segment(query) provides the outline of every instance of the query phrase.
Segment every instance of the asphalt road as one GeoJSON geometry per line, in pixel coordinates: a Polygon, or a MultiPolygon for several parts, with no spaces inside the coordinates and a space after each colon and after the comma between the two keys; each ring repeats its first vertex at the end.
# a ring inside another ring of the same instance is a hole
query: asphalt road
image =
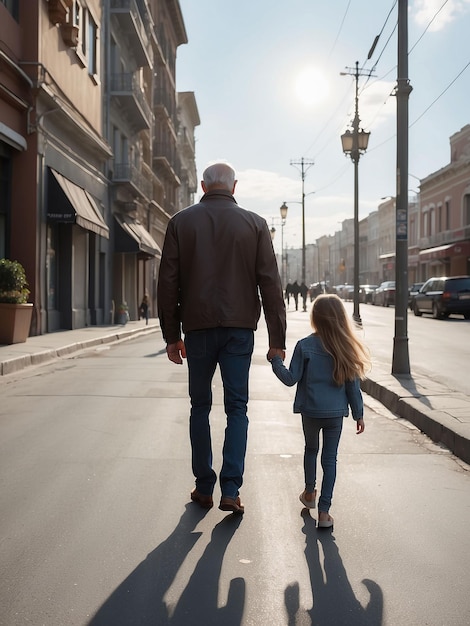
{"type": "MultiPolygon", "coordinates": [[[[470,321],[460,316],[453,316],[443,320],[436,320],[427,314],[417,318],[410,310],[408,316],[408,346],[411,372],[426,375],[435,380],[439,380],[450,388],[470,394],[470,378],[468,369],[470,361],[470,321]]],[[[360,313],[363,324],[363,337],[373,348],[372,358],[391,363],[393,352],[393,339],[395,332],[395,310],[393,306],[383,307],[361,304],[360,313]]],[[[345,305],[352,314],[353,306],[351,302],[346,302],[345,305]]]]}
{"type": "MultiPolygon", "coordinates": [[[[470,479],[468,468],[404,421],[396,419],[373,400],[367,398],[366,433],[357,437],[351,419],[346,420],[338,463],[338,477],[332,513],[336,520],[333,532],[316,529],[316,511],[305,515],[297,498],[302,488],[303,439],[298,416],[292,414],[293,389],[283,387],[265,362],[265,333],[259,330],[252,367],[249,441],[243,498],[247,510],[243,518],[225,514],[216,507],[207,513],[188,501],[192,484],[187,429],[186,367],[168,363],[159,334],[94,350],[0,381],[0,626],[158,626],[373,625],[460,626],[470,623],[468,556],[470,549],[470,479]]],[[[220,450],[224,426],[220,380],[214,379],[213,436],[216,468],[220,467],[220,450]]],[[[296,314],[289,325],[290,345],[305,332],[306,323],[296,314]]],[[[376,328],[382,323],[373,311],[376,328]]]]}

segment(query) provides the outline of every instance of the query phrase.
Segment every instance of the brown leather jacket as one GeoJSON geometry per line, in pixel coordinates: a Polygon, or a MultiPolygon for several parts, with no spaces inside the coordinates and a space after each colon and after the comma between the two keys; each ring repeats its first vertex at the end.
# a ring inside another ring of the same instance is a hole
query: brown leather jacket
{"type": "Polygon", "coordinates": [[[267,222],[258,215],[239,207],[230,192],[219,189],[207,192],[198,204],[193,205],[174,215],[168,224],[161,260],[157,295],[158,313],[163,336],[167,343],[176,343],[181,337],[181,332],[218,327],[236,327],[256,329],[261,309],[261,298],[268,330],[270,347],[285,349],[286,315],[279,274],[267,222]]]}

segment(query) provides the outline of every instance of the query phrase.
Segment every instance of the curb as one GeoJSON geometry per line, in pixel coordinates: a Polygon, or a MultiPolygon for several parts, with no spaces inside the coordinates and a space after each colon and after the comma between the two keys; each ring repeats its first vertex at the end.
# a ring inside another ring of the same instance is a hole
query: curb
{"type": "Polygon", "coordinates": [[[142,328],[125,330],[123,326],[121,331],[112,332],[108,335],[92,338],[86,341],[76,342],[60,347],[13,357],[0,363],[0,376],[8,375],[22,370],[28,367],[39,365],[67,356],[76,352],[96,346],[122,341],[137,337],[144,334],[148,334],[160,330],[156,325],[142,328]]]}
{"type": "MultiPolygon", "coordinates": [[[[388,410],[411,423],[428,436],[436,443],[441,444],[466,463],[470,465],[470,442],[468,438],[468,427],[446,411],[433,408],[432,403],[432,397],[419,393],[416,389],[413,379],[398,379],[390,375],[390,384],[382,383],[367,378],[361,382],[362,390],[385,406],[388,410]],[[394,390],[398,382],[403,388],[402,394],[394,390]],[[427,408],[423,408],[423,404],[427,404],[427,408]]],[[[450,405],[460,410],[470,413],[470,402],[466,395],[448,391],[436,394],[440,400],[448,400],[450,405]]]]}

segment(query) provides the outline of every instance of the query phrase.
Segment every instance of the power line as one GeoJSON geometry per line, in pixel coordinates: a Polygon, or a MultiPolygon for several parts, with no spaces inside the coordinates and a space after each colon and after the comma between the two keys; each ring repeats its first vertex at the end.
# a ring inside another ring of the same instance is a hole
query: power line
{"type": "Polygon", "coordinates": [[[344,14],[337,34],[332,47],[328,55],[327,60],[329,60],[335,48],[340,35],[347,15],[348,13],[351,2],[351,0],[349,0],[344,14]]]}
{"type": "Polygon", "coordinates": [[[435,99],[410,125],[410,128],[419,121],[429,110],[448,90],[457,80],[464,72],[470,65],[469,61],[462,70],[458,74],[440,94],[435,99]]]}
{"type": "Polygon", "coordinates": [[[449,0],[445,0],[441,7],[438,10],[434,15],[430,21],[421,35],[409,51],[409,55],[411,53],[421,40],[424,36],[431,25],[436,18],[437,16],[442,10],[449,0]]]}

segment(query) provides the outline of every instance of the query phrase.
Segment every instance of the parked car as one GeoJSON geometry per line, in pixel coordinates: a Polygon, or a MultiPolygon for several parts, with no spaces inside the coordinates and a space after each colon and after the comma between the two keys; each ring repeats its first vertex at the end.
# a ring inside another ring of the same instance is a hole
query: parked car
{"type": "Polygon", "coordinates": [[[360,285],[359,294],[360,301],[364,303],[371,303],[373,294],[377,288],[379,286],[375,285],[371,285],[367,284],[365,285],[360,285]]]}
{"type": "Polygon", "coordinates": [[[420,289],[424,284],[424,282],[417,282],[419,283],[414,283],[409,287],[408,292],[408,305],[411,311],[412,309],[413,311],[413,306],[414,298],[420,289]]]}
{"type": "Polygon", "coordinates": [[[432,314],[433,318],[438,319],[446,318],[453,314],[458,314],[463,315],[466,319],[470,319],[470,276],[459,276],[457,277],[434,277],[427,280],[414,298],[413,307],[413,311],[416,316],[420,316],[424,313],[432,314]]]}
{"type": "Polygon", "coordinates": [[[373,292],[372,297],[372,304],[377,305],[381,305],[387,307],[391,304],[395,304],[395,281],[386,281],[381,283],[377,289],[373,292]]]}

